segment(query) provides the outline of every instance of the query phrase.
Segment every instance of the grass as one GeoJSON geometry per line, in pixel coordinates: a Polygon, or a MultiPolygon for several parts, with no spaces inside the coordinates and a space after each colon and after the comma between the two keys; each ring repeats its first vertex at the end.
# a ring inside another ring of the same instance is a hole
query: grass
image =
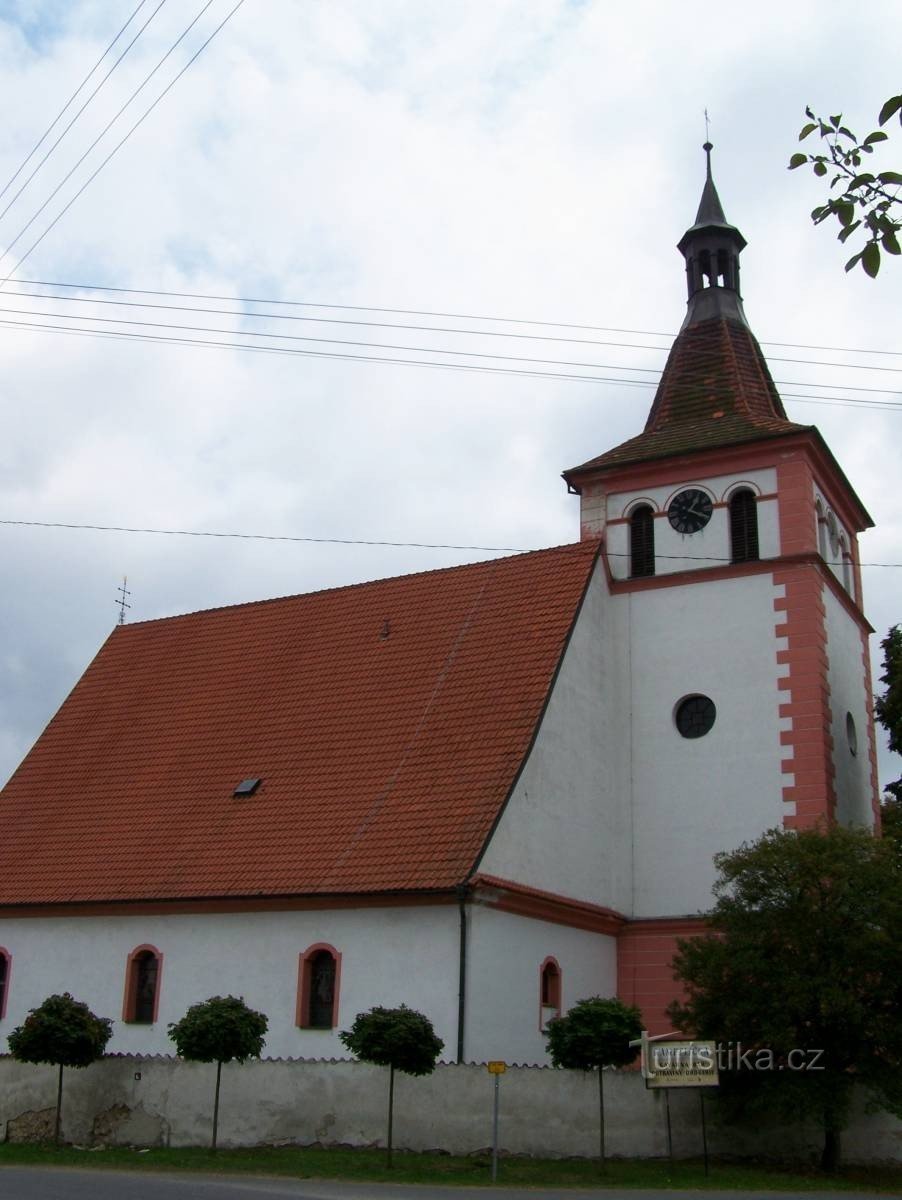
{"type": "MultiPolygon", "coordinates": [[[[460,1157],[395,1151],[395,1167],[388,1172],[383,1151],[371,1149],[278,1147],[221,1150],[216,1154],[201,1148],[135,1150],[130,1148],[89,1149],[32,1144],[1,1144],[0,1165],[32,1165],[241,1174],[378,1181],[487,1186],[490,1182],[488,1155],[460,1157]]],[[[498,1185],[532,1187],[593,1187],[784,1191],[867,1191],[902,1194],[902,1167],[847,1167],[836,1175],[827,1175],[812,1167],[784,1167],[754,1163],[712,1162],[707,1178],[701,1161],[677,1162],[672,1170],[666,1160],[610,1160],[603,1175],[595,1161],[580,1159],[553,1160],[510,1156],[499,1161],[498,1185]]]]}

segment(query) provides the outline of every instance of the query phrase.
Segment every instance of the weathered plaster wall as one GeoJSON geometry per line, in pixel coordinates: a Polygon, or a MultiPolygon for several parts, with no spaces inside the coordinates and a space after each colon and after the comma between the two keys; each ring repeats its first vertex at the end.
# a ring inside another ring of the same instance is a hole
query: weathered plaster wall
{"type": "Polygon", "coordinates": [[[631,817],[629,799],[629,728],[627,631],[622,607],[611,602],[601,564],[597,565],[530,756],[478,868],[479,872],[626,912],[631,904],[631,817]]]}
{"type": "MultiPolygon", "coordinates": [[[[387,1089],[386,1071],[355,1063],[265,1061],[223,1068],[219,1145],[342,1143],[359,1146],[384,1144],[387,1089]]],[[[80,1144],[203,1145],[210,1140],[214,1067],[163,1058],[116,1057],[65,1075],[63,1137],[80,1144]]],[[[554,1156],[598,1154],[597,1076],[545,1068],[511,1068],[501,1079],[499,1141],[507,1152],[554,1156]]],[[[442,1149],[465,1154],[491,1145],[492,1080],[483,1066],[448,1066],[425,1078],[396,1077],[395,1145],[415,1150],[442,1149]]],[[[631,1071],[606,1073],[607,1152],[618,1156],[661,1157],[667,1153],[664,1097],[660,1092],[647,1092],[640,1074],[631,1071]]],[[[763,1126],[747,1132],[720,1124],[715,1097],[705,1101],[711,1154],[811,1160],[819,1151],[819,1132],[799,1124],[763,1126]]],[[[25,1066],[0,1057],[0,1139],[22,1127],[24,1114],[45,1112],[55,1104],[55,1068],[25,1066]]],[[[864,1116],[859,1108],[843,1141],[846,1161],[902,1161],[902,1123],[886,1115],[864,1116]]],[[[701,1148],[698,1094],[671,1094],[674,1153],[680,1157],[698,1156],[701,1148]]]]}

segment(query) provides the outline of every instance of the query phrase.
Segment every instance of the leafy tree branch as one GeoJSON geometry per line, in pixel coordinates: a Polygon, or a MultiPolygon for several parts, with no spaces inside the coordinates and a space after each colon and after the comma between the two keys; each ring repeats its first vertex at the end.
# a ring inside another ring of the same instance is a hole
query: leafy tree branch
{"type": "MultiPolygon", "coordinates": [[[[808,106],[805,111],[808,120],[799,133],[800,142],[817,132],[823,145],[820,153],[797,152],[790,157],[789,170],[810,164],[816,177],[823,178],[833,171],[829,187],[834,194],[812,211],[811,218],[815,226],[834,216],[840,225],[838,240],[843,244],[857,232],[866,236],[865,245],[846,262],[847,273],[859,263],[871,279],[878,274],[881,263],[881,252],[898,256],[902,250],[898,236],[902,230],[902,172],[894,170],[872,171],[862,170],[862,165],[878,144],[888,140],[888,134],[881,127],[860,139],[844,122],[841,114],[822,119],[808,106]]],[[[879,112],[878,124],[885,127],[897,114],[902,125],[902,94],[888,98],[879,112]]]]}

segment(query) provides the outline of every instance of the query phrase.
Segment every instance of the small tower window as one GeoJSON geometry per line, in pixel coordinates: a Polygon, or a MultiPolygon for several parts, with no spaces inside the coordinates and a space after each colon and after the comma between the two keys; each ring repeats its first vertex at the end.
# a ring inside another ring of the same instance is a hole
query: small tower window
{"type": "Polygon", "coordinates": [[[840,539],[841,556],[842,562],[843,585],[847,593],[853,595],[852,574],[852,562],[847,541],[844,535],[840,539]]]}
{"type": "Polygon", "coordinates": [[[332,1029],[337,1025],[338,1013],[338,993],[341,956],[330,946],[317,943],[300,956],[299,969],[299,987],[297,1023],[300,1027],[315,1029],[332,1029]]]}
{"type": "Polygon", "coordinates": [[[549,1021],[560,1015],[562,1003],[561,998],[561,972],[560,967],[556,959],[548,956],[543,963],[540,972],[540,1028],[544,1029],[549,1021]]]}
{"type": "Polygon", "coordinates": [[[846,713],[846,731],[848,747],[850,752],[853,757],[857,755],[858,751],[858,742],[857,731],[854,719],[850,711],[846,713]]]}
{"type": "Polygon", "coordinates": [[[751,490],[743,488],[735,492],[731,497],[729,506],[730,514],[731,558],[734,563],[758,560],[759,556],[759,549],[757,515],[757,502],[754,494],[751,490]]]}
{"type": "Polygon", "coordinates": [[[0,1020],[2,1020],[5,1014],[9,979],[11,958],[7,951],[0,947],[0,1020]]]}
{"type": "Polygon", "coordinates": [[[654,576],[655,572],[654,527],[654,516],[652,508],[648,505],[639,505],[630,516],[630,552],[631,576],[636,577],[654,576]]]}
{"type": "Polygon", "coordinates": [[[827,556],[827,540],[826,519],[821,501],[817,499],[816,506],[817,534],[818,540],[818,549],[821,557],[826,560],[827,556]]]}
{"type": "Polygon", "coordinates": [[[126,979],[126,994],[123,1015],[123,1020],[130,1023],[143,1024],[153,1024],[157,1018],[162,955],[153,947],[144,945],[133,951],[128,960],[126,979]]]}

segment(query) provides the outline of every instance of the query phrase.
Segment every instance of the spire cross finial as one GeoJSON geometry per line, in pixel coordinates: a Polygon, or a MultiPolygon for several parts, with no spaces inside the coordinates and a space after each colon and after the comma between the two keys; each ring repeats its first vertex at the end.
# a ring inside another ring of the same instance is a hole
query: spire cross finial
{"type": "Polygon", "coordinates": [[[704,109],[704,114],[706,129],[706,143],[710,140],[709,117],[707,108],[704,109]]]}
{"type": "Polygon", "coordinates": [[[126,602],[126,597],[132,593],[127,588],[127,576],[124,576],[122,584],[118,590],[121,598],[117,602],[119,609],[119,616],[118,625],[124,625],[126,617],[126,610],[132,606],[126,602]]]}

